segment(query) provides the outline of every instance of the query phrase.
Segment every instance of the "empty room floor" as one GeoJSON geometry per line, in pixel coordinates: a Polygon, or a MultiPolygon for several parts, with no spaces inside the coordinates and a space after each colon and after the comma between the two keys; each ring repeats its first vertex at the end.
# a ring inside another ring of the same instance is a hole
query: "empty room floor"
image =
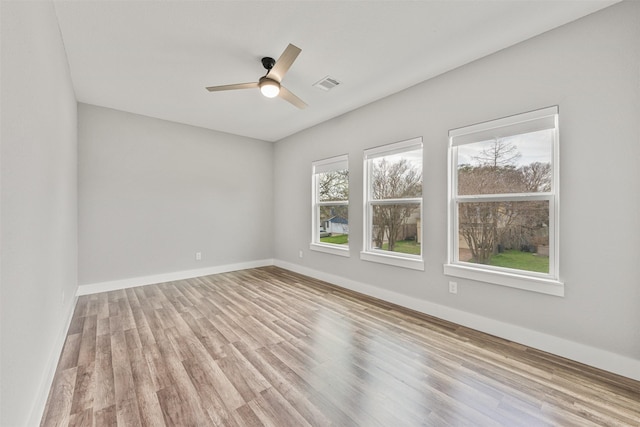
{"type": "Polygon", "coordinates": [[[419,426],[640,426],[640,382],[625,378],[361,295],[275,267],[266,267],[79,297],[41,425],[124,426],[419,426]]]}

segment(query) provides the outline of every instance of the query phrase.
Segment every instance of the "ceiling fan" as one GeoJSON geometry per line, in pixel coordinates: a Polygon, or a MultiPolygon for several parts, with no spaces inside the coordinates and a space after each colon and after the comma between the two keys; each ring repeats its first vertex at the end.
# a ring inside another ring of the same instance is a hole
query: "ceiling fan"
{"type": "Polygon", "coordinates": [[[265,97],[272,98],[278,96],[282,98],[300,109],[306,108],[307,104],[283,86],[281,84],[282,79],[301,51],[301,49],[290,43],[277,60],[277,61],[270,57],[265,57],[261,59],[262,65],[268,71],[258,82],[234,84],[227,85],[206,87],[209,92],[219,91],[254,88],[260,88],[261,92],[265,97]]]}

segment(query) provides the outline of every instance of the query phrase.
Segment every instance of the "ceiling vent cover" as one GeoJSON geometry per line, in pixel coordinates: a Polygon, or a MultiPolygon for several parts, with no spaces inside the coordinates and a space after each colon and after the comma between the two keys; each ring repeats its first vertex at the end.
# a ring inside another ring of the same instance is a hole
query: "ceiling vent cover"
{"type": "Polygon", "coordinates": [[[330,76],[327,76],[322,79],[314,84],[313,86],[319,88],[323,90],[328,91],[341,84],[341,82],[334,78],[330,76]]]}

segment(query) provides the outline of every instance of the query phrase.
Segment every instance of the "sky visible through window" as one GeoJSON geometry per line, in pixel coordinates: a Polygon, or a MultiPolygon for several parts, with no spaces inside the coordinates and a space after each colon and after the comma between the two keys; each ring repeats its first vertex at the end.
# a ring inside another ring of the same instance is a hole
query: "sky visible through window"
{"type": "MultiPolygon", "coordinates": [[[[543,163],[551,163],[553,135],[554,129],[545,130],[501,138],[503,142],[510,144],[516,147],[520,156],[514,160],[513,166],[518,167],[529,165],[536,162],[543,163]]],[[[458,166],[463,165],[478,165],[478,157],[482,157],[482,152],[486,150],[490,150],[494,143],[494,140],[490,140],[458,146],[458,166]]]]}

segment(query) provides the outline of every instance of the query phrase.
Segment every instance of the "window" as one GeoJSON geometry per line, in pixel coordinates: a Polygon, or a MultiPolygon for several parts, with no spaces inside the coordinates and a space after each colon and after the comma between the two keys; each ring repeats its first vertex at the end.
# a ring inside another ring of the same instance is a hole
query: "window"
{"type": "Polygon", "coordinates": [[[361,259],[409,268],[424,270],[421,241],[422,183],[422,138],[417,138],[364,151],[364,197],[365,201],[364,216],[364,243],[361,259]]]}
{"type": "Polygon", "coordinates": [[[349,257],[348,239],[349,235],[348,208],[349,189],[348,156],[344,155],[318,161],[312,162],[312,196],[313,200],[312,229],[312,237],[310,249],[349,257]]]}
{"type": "Polygon", "coordinates": [[[558,281],[558,107],[539,110],[449,131],[450,156],[449,175],[449,261],[445,268],[445,274],[556,295],[564,295],[564,285],[558,281]]]}

